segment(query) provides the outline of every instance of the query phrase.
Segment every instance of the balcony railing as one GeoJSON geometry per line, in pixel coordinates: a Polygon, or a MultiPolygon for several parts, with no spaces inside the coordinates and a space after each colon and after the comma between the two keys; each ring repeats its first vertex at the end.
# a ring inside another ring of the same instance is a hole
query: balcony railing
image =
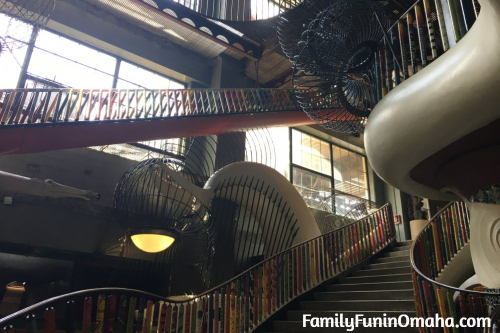
{"type": "Polygon", "coordinates": [[[70,333],[80,329],[83,333],[96,332],[139,332],[148,333],[165,331],[186,333],[197,332],[213,333],[218,332],[250,332],[295,298],[367,259],[395,241],[392,207],[388,204],[369,216],[336,230],[296,246],[269,258],[223,284],[194,297],[188,297],[183,300],[162,297],[138,291],[118,288],[86,290],[56,297],[39,303],[0,319],[0,323],[6,333],[13,333],[15,328],[27,328],[31,333],[43,328],[46,333],[53,333],[57,330],[64,329],[70,333]]]}
{"type": "Polygon", "coordinates": [[[17,125],[88,121],[107,121],[145,119],[162,119],[206,115],[239,114],[248,114],[269,112],[292,111],[300,109],[291,90],[271,89],[196,89],[174,90],[135,90],[103,89],[99,90],[85,89],[12,89],[8,90],[0,90],[0,125],[17,125]]]}

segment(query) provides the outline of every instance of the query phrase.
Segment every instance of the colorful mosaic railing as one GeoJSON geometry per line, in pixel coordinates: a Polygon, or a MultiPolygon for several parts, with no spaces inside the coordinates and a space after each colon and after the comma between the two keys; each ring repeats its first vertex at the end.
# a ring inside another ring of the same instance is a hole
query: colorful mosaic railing
{"type": "MultiPolygon", "coordinates": [[[[469,219],[469,212],[464,202],[452,202],[434,216],[431,221],[417,237],[411,250],[411,258],[416,304],[416,310],[419,317],[428,318],[438,315],[443,318],[454,318],[454,323],[458,323],[461,318],[468,318],[493,317],[493,321],[498,320],[497,306],[500,293],[489,292],[482,286],[475,287],[471,290],[464,290],[446,285],[435,280],[463,247],[468,243],[470,238],[469,219]]],[[[455,333],[462,332],[468,333],[477,332],[483,332],[482,328],[454,328],[446,328],[443,332],[451,332],[455,333]]],[[[442,332],[442,329],[433,328],[429,329],[421,328],[419,332],[442,332]]]]}
{"type": "Polygon", "coordinates": [[[32,333],[42,329],[47,333],[53,333],[58,329],[64,329],[68,332],[82,331],[83,333],[124,332],[160,333],[173,332],[180,333],[251,332],[272,315],[295,298],[367,259],[390,244],[395,240],[393,217],[391,206],[387,204],[373,214],[334,231],[291,248],[260,263],[225,283],[202,294],[185,301],[176,301],[137,291],[122,289],[101,289],[82,291],[57,297],[34,305],[1,319],[0,323],[6,333],[14,333],[14,327],[25,327],[32,333]]]}
{"type": "Polygon", "coordinates": [[[174,117],[184,117],[204,115],[239,114],[250,114],[268,112],[295,111],[300,110],[291,90],[275,89],[197,89],[175,90],[120,90],[114,89],[102,90],[80,89],[12,89],[8,90],[0,90],[0,125],[23,125],[30,124],[93,121],[107,121],[145,119],[166,119],[174,117]]]}

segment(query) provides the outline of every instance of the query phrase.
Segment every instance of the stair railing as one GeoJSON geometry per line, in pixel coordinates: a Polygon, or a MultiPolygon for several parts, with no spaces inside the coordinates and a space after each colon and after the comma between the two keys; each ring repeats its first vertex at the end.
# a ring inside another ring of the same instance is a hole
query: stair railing
{"type": "Polygon", "coordinates": [[[147,90],[133,89],[0,89],[0,126],[16,125],[43,124],[49,125],[73,122],[161,119],[210,115],[233,114],[250,114],[268,112],[295,111],[300,109],[291,90],[275,89],[175,89],[147,90]]]}
{"type": "Polygon", "coordinates": [[[83,333],[96,332],[128,332],[158,333],[174,332],[181,333],[250,332],[295,298],[367,259],[391,244],[395,239],[393,216],[390,203],[373,213],[346,226],[288,249],[256,265],[225,283],[199,295],[180,300],[165,298],[133,290],[113,288],[86,290],[56,297],[23,309],[0,320],[0,324],[5,333],[13,333],[14,327],[25,327],[33,333],[44,326],[46,333],[54,333],[56,329],[63,328],[70,333],[80,329],[83,333]],[[61,304],[65,304],[65,309],[54,310],[61,304]]]}
{"type": "MultiPolygon", "coordinates": [[[[435,280],[447,265],[470,240],[469,213],[465,203],[461,202],[451,202],[435,215],[414,241],[410,252],[416,305],[416,311],[419,317],[428,318],[438,315],[443,318],[452,318],[457,325],[462,318],[477,318],[490,316],[494,322],[500,317],[495,308],[500,298],[500,292],[491,292],[480,286],[475,287],[471,290],[466,290],[444,284],[435,280]]],[[[476,328],[461,328],[460,332],[470,333],[476,332],[476,328]]],[[[459,333],[458,328],[450,328],[447,332],[459,333]]],[[[433,328],[430,332],[438,332],[438,328],[433,328]]],[[[425,328],[421,328],[421,332],[426,332],[425,328]]]]}

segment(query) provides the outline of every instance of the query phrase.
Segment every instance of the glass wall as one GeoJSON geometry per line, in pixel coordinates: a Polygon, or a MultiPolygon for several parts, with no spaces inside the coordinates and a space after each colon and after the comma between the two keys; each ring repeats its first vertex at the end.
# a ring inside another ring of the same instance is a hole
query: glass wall
{"type": "Polygon", "coordinates": [[[47,80],[56,82],[64,86],[71,87],[101,89],[108,89],[112,87],[113,81],[113,77],[116,65],[117,59],[111,56],[68,39],[47,31],[42,31],[36,39],[35,45],[28,69],[28,73],[47,80]]]}
{"type": "Polygon", "coordinates": [[[332,210],[341,215],[346,215],[353,206],[359,203],[355,197],[362,199],[369,199],[369,195],[366,168],[366,158],[362,155],[334,145],[329,142],[292,128],[291,133],[291,155],[292,182],[307,203],[309,207],[325,210],[332,210]],[[335,200],[326,199],[332,196],[335,191],[335,200]],[[340,191],[346,195],[339,195],[340,191]]]}
{"type": "Polygon", "coordinates": [[[167,78],[153,72],[149,71],[125,61],[121,61],[118,77],[117,88],[122,89],[136,89],[140,88],[155,89],[184,89],[184,85],[175,81],[167,79],[167,78]]]}
{"type": "MultiPolygon", "coordinates": [[[[95,48],[43,29],[38,35],[35,41],[33,51],[28,61],[25,88],[42,88],[46,87],[65,88],[102,89],[118,88],[133,89],[184,89],[185,85],[153,71],[138,66],[113,55],[100,51],[95,48]]],[[[28,48],[27,43],[31,38],[32,25],[9,19],[6,15],[0,14],[0,40],[3,50],[0,54],[0,88],[16,88],[21,75],[22,67],[28,48]],[[8,47],[16,41],[16,48],[8,47]]]]}
{"type": "Polygon", "coordinates": [[[366,158],[359,154],[336,146],[332,146],[333,151],[334,181],[334,189],[340,191],[345,192],[361,198],[368,199],[368,187],[366,165],[366,158]]]}
{"type": "Polygon", "coordinates": [[[26,56],[27,46],[24,41],[29,40],[32,32],[32,26],[28,24],[15,20],[11,19],[5,15],[0,13],[0,43],[1,47],[0,58],[0,88],[7,89],[16,87],[21,71],[22,66],[26,56]]]}

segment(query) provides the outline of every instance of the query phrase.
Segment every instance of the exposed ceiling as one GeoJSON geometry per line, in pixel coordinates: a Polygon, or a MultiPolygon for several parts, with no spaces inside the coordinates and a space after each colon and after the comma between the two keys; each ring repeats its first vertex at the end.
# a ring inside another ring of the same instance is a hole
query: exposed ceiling
{"type": "Polygon", "coordinates": [[[158,36],[163,37],[174,43],[199,54],[209,59],[214,58],[224,52],[227,48],[202,36],[198,33],[176,22],[165,17],[166,14],[139,4],[133,1],[127,0],[85,0],[88,2],[120,19],[140,27],[158,36]]]}
{"type": "MultiPolygon", "coordinates": [[[[242,22],[218,21],[210,19],[203,19],[223,27],[228,33],[259,44],[262,51],[262,57],[257,61],[248,58],[238,49],[228,44],[220,43],[225,38],[206,38],[211,37],[203,34],[204,28],[201,28],[202,32],[193,29],[194,24],[188,19],[176,20],[177,14],[169,9],[160,11],[154,1],[148,0],[84,0],[120,19],[137,26],[157,36],[163,37],[169,41],[194,52],[208,59],[212,59],[222,54],[228,55],[245,63],[247,77],[253,80],[258,80],[261,86],[270,87],[289,87],[291,83],[291,75],[292,65],[282,52],[276,36],[276,18],[258,21],[242,22]]],[[[413,0],[378,0],[394,23],[403,13],[413,5],[413,0]]]]}

